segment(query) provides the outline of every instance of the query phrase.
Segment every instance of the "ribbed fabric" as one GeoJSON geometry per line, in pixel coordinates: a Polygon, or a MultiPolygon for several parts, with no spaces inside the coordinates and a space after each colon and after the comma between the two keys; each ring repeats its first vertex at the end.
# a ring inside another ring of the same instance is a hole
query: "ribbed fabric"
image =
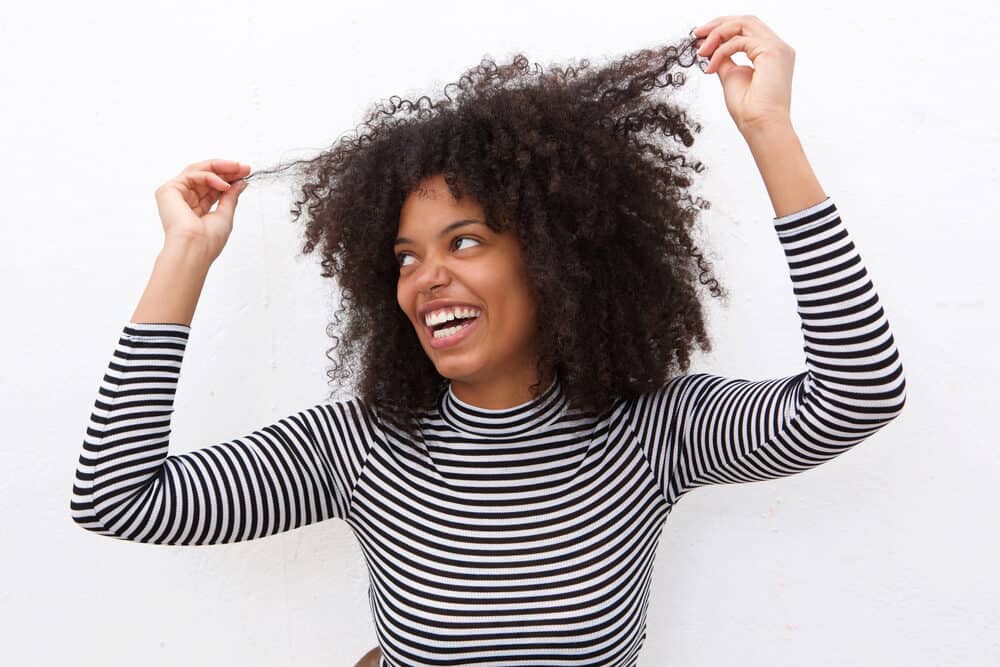
{"type": "Polygon", "coordinates": [[[655,393],[617,402],[599,416],[573,410],[558,379],[538,398],[505,410],[487,410],[463,403],[449,389],[422,421],[424,442],[411,442],[357,399],[315,405],[238,438],[185,453],[168,454],[171,413],[190,326],[126,323],[100,388],[80,455],[70,507],[73,519],[85,529],[120,539],[170,545],[204,545],[255,539],[336,516],[351,525],[368,565],[370,605],[385,667],[445,665],[634,667],[646,635],[645,621],[654,559],[664,521],[680,496],[697,486],[773,479],[815,467],[861,442],[900,413],[906,398],[901,360],[873,284],[831,198],[773,222],[788,262],[805,340],[805,371],[790,377],[755,382],[700,373],[676,377],[655,393]]]}

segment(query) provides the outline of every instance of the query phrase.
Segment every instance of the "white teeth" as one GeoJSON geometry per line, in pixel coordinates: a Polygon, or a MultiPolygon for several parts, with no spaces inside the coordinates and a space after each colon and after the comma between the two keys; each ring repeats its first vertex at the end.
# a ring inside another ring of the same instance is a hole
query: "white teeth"
{"type": "Polygon", "coordinates": [[[448,337],[469,326],[472,323],[464,323],[455,326],[449,327],[439,330],[433,332],[433,338],[438,339],[448,337]]]}
{"type": "Polygon", "coordinates": [[[445,308],[434,311],[425,316],[425,323],[429,326],[434,326],[441,323],[452,320],[458,317],[468,318],[469,317],[476,317],[481,313],[478,309],[467,307],[457,307],[453,308],[445,308]]]}

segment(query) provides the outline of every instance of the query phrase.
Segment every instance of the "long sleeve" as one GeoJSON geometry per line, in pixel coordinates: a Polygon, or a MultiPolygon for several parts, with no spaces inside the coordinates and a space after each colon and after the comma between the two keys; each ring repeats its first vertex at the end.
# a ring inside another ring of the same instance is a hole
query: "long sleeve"
{"type": "Polygon", "coordinates": [[[659,390],[639,397],[631,404],[630,425],[644,452],[667,502],[672,503],[689,490],[703,485],[761,481],[787,476],[818,466],[863,441],[892,420],[904,407],[906,391],[902,365],[888,322],[866,268],[831,199],[772,221],[788,262],[803,333],[806,371],[789,377],[756,381],[697,373],[674,378],[659,390]]]}
{"type": "Polygon", "coordinates": [[[179,454],[168,454],[174,398],[190,330],[187,324],[126,323],[98,392],[80,455],[70,505],[72,520],[87,530],[124,540],[175,545],[221,544],[259,538],[330,518],[347,518],[353,489],[379,433],[374,415],[357,400],[319,404],[286,417],[242,437],[179,454]]]}

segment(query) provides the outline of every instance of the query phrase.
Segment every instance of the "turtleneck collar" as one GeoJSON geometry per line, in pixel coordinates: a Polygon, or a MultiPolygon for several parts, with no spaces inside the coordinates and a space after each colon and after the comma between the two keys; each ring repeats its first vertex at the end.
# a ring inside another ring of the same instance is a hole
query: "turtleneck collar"
{"type": "Polygon", "coordinates": [[[498,409],[485,409],[464,402],[457,398],[450,383],[446,391],[442,392],[438,406],[442,418],[455,430],[481,436],[509,437],[526,433],[546,425],[561,416],[567,410],[567,400],[558,376],[547,389],[535,398],[510,408],[498,409]]]}

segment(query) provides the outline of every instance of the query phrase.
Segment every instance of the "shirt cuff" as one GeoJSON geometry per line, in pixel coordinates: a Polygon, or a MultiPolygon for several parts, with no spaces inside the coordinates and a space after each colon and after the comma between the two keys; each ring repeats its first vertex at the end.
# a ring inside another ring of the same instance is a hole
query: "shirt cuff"
{"type": "Polygon", "coordinates": [[[797,234],[808,230],[815,226],[824,222],[837,212],[837,207],[832,198],[828,196],[822,201],[806,208],[783,216],[773,218],[773,224],[779,235],[797,234]]]}
{"type": "Polygon", "coordinates": [[[131,340],[142,339],[170,339],[187,341],[191,329],[190,325],[179,323],[137,323],[129,321],[123,326],[123,336],[131,340]]]}

